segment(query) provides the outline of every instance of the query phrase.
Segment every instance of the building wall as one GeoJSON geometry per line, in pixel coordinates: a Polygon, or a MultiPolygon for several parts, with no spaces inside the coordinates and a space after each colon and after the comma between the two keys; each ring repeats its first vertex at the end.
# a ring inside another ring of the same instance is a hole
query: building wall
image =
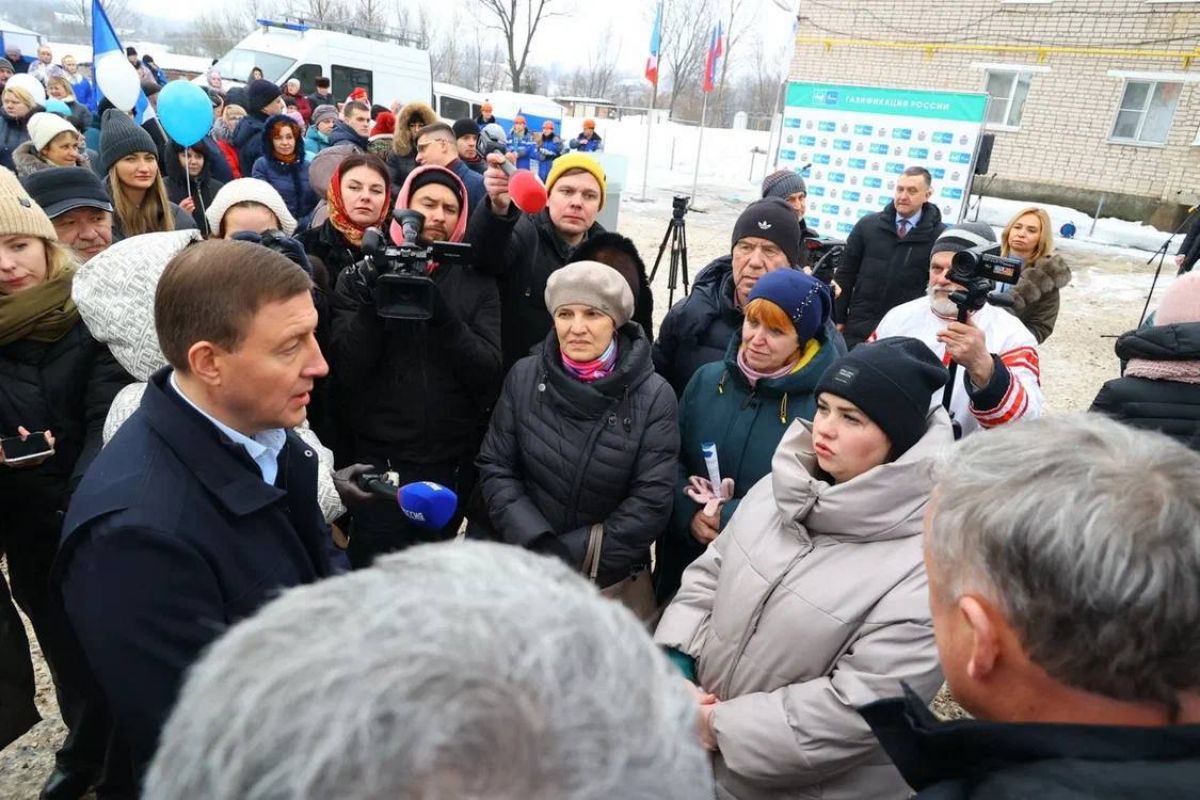
{"type": "Polygon", "coordinates": [[[807,0],[802,4],[790,79],[907,88],[985,91],[985,64],[1026,65],[1050,71],[1034,73],[1018,131],[997,130],[990,171],[997,176],[987,191],[1070,205],[1091,213],[1103,192],[1106,212],[1168,225],[1181,207],[1200,201],[1200,147],[1192,144],[1200,127],[1200,83],[1184,82],[1166,145],[1137,145],[1111,142],[1109,137],[1124,88],[1124,79],[1106,75],[1111,70],[1145,73],[1169,73],[1200,77],[1200,2],[1175,3],[1149,0],[1052,0],[1045,2],[990,0],[929,0],[917,4],[875,0],[807,0]],[[1094,52],[1100,48],[1133,51],[1135,55],[1094,52]],[[1045,47],[1043,52],[1019,52],[1020,47],[1045,47]],[[1187,54],[1194,53],[1197,61],[1184,65],[1187,54]],[[956,51],[947,45],[978,48],[956,51]],[[1061,52],[1069,46],[1083,52],[1061,52]]]}

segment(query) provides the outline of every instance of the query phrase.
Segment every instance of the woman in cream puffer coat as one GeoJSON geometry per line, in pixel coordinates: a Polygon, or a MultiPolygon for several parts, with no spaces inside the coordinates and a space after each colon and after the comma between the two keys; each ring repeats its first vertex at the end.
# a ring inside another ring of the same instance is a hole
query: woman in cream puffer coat
{"type": "MultiPolygon", "coordinates": [[[[910,790],[855,709],[874,700],[901,695],[906,683],[928,702],[943,683],[930,614],[921,548],[922,519],[932,491],[931,465],[937,452],[954,442],[948,417],[940,407],[928,415],[922,436],[899,457],[838,484],[818,468],[812,423],[797,419],[782,438],[769,473],[746,496],[724,530],[685,572],[681,589],[663,616],[654,638],[698,685],[703,720],[710,748],[715,746],[714,767],[719,799],[811,798],[830,800],[907,798],[910,790]]],[[[819,394],[818,417],[827,412],[827,394],[819,394]]],[[[830,367],[832,374],[854,357],[854,353],[830,367]]]]}

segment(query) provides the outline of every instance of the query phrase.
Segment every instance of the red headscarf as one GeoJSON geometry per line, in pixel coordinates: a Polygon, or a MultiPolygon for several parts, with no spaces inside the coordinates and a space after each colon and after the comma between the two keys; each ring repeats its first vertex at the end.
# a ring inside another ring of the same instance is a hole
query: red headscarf
{"type": "MultiPolygon", "coordinates": [[[[360,247],[365,230],[370,227],[376,227],[382,230],[389,216],[391,200],[390,185],[386,168],[382,173],[385,188],[384,195],[385,201],[378,219],[362,227],[351,220],[344,206],[341,191],[341,182],[345,169],[344,160],[335,170],[330,180],[326,198],[328,205],[330,223],[355,247],[360,247]]],[[[360,163],[351,168],[365,165],[360,163]]]]}

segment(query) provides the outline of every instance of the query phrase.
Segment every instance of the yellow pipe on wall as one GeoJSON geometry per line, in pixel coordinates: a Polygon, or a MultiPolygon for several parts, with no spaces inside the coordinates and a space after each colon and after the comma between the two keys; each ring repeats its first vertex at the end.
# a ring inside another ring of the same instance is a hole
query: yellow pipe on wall
{"type": "Polygon", "coordinates": [[[970,44],[852,39],[796,36],[796,45],[819,45],[829,52],[834,46],[861,47],[923,51],[927,61],[939,50],[958,52],[1036,54],[1039,64],[1052,54],[1094,56],[1113,56],[1127,58],[1154,59],[1181,59],[1184,69],[1190,68],[1193,58],[1200,56],[1200,48],[1189,52],[1124,48],[1073,46],[1005,44],[970,44]]]}

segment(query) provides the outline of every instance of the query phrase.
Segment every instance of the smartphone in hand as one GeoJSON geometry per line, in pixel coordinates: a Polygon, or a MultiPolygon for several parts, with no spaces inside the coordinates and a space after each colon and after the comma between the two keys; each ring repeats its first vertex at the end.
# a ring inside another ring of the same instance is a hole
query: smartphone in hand
{"type": "Polygon", "coordinates": [[[16,465],[53,455],[55,451],[53,447],[47,439],[44,431],[30,432],[25,438],[17,436],[0,439],[0,449],[3,453],[5,465],[16,465]]]}

